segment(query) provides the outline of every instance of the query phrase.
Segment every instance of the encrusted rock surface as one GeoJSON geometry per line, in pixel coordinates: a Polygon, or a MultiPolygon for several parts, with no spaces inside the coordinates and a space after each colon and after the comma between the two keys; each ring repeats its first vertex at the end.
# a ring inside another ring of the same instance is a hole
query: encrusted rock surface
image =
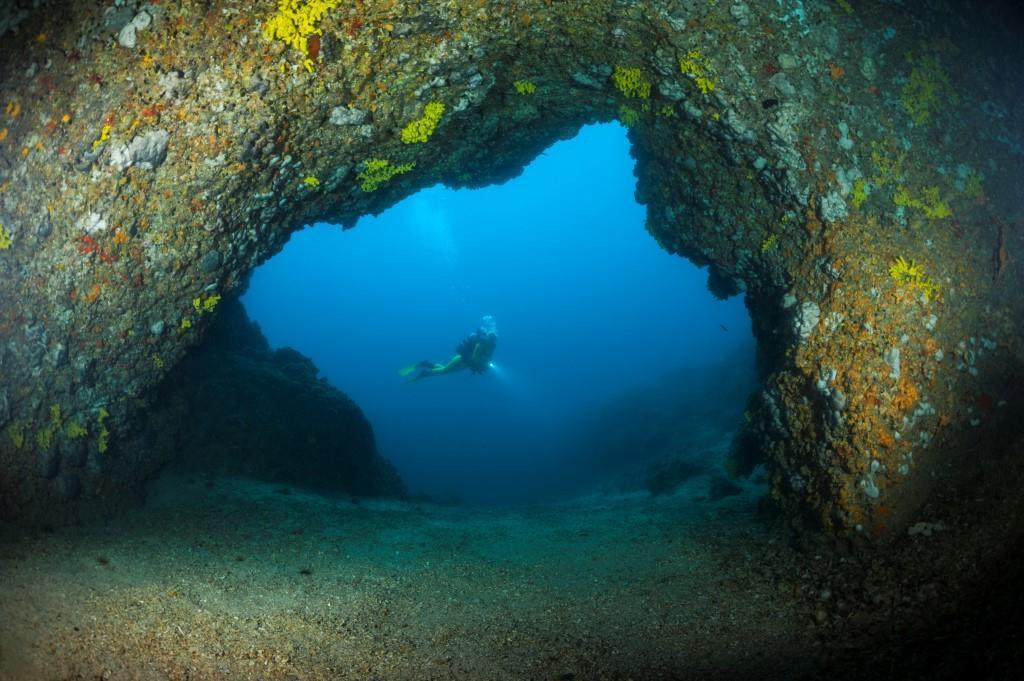
{"type": "Polygon", "coordinates": [[[100,475],[71,482],[66,462],[103,458],[115,466],[145,466],[146,450],[130,447],[157,386],[191,346],[201,342],[221,298],[241,286],[251,268],[278,251],[292,230],[318,219],[349,225],[428,185],[478,186],[512,177],[547,145],[589,122],[617,118],[630,126],[638,177],[637,198],[648,208],[648,229],[666,249],[711,266],[709,284],[718,294],[745,292],[768,373],[751,407],[742,462],[767,461],[775,496],[795,525],[867,542],[900,534],[943,478],[957,478],[974,459],[968,444],[984,441],[1019,414],[1022,310],[1021,101],[1008,83],[1020,60],[1011,24],[961,3],[923,2],[904,12],[889,3],[799,0],[758,3],[652,0],[333,2],[26,3],[0,2],[0,359],[0,515],[19,518],[43,508],[123,495],[100,475]],[[297,26],[279,11],[289,6],[312,12],[297,26]],[[891,368],[892,348],[900,349],[898,378],[891,368]]]}

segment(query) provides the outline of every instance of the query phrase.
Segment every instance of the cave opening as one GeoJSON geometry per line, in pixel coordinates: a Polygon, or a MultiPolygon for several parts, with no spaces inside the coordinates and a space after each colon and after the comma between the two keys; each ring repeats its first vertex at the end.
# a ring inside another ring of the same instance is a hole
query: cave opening
{"type": "Polygon", "coordinates": [[[324,378],[354,400],[372,424],[380,453],[393,463],[411,493],[478,504],[536,502],[597,489],[662,493],[690,490],[691,496],[737,494],[745,490],[725,478],[725,460],[748,394],[755,386],[751,324],[741,296],[718,300],[706,285],[707,271],[664,251],[644,229],[645,208],[634,200],[635,179],[626,128],[614,123],[584,127],[575,138],[554,144],[512,181],[479,189],[427,188],[347,232],[323,223],[295,233],[283,250],[254,272],[242,301],[273,347],[292,347],[312,359],[324,378]],[[444,364],[485,314],[496,319],[499,343],[487,370],[479,376],[468,371],[412,382],[399,376],[401,366],[427,359],[444,364]]]}

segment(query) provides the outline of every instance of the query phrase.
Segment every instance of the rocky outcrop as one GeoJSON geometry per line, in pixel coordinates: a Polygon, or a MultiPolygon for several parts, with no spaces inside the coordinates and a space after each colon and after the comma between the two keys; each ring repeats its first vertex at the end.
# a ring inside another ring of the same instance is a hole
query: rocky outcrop
{"type": "Polygon", "coordinates": [[[698,368],[686,367],[667,371],[655,381],[631,390],[581,418],[577,429],[580,433],[573,446],[579,453],[573,468],[592,485],[605,489],[633,490],[646,488],[656,493],[670,492],[685,479],[707,473],[727,474],[728,453],[733,435],[744,421],[743,410],[749,394],[757,385],[752,348],[748,346],[729,355],[718,365],[698,368]]]}
{"type": "Polygon", "coordinates": [[[394,468],[378,455],[373,430],[358,406],[319,375],[312,361],[289,347],[271,350],[255,323],[249,321],[241,304],[235,298],[225,302],[200,351],[189,354],[163,385],[157,404],[173,404],[176,418],[157,421],[176,423],[175,452],[168,460],[173,468],[217,474],[239,475],[362,496],[405,496],[404,488],[394,468]]]}
{"type": "MultiPolygon", "coordinates": [[[[356,404],[322,378],[311,360],[289,347],[272,350],[256,324],[250,321],[236,296],[223,300],[201,347],[194,348],[168,375],[154,394],[147,396],[148,409],[136,411],[129,436],[117,449],[90,446],[85,435],[47,450],[49,456],[38,459],[34,473],[63,503],[20,510],[19,519],[35,524],[63,524],[103,518],[141,500],[144,483],[165,468],[196,474],[244,476],[328,492],[354,495],[405,497],[405,488],[393,466],[378,454],[372,427],[356,404]]],[[[17,509],[5,509],[12,516],[17,509]]]]}
{"type": "Polygon", "coordinates": [[[61,503],[23,509],[3,508],[5,515],[36,524],[64,524],[106,517],[142,500],[143,483],[165,468],[204,475],[238,475],[308,487],[321,491],[369,497],[406,497],[406,490],[393,466],[379,455],[372,426],[352,400],[319,376],[312,360],[289,347],[271,350],[257,325],[251,322],[237,296],[224,300],[202,346],[190,351],[152,394],[146,395],[147,408],[134,413],[128,437],[116,448],[90,444],[88,435],[67,438],[35,460],[34,481],[41,481],[61,503]]]}
{"type": "Polygon", "coordinates": [[[746,296],[769,371],[754,402],[746,439],[771,469],[773,493],[795,526],[850,540],[872,541],[896,535],[945,478],[956,479],[976,460],[967,447],[1019,423],[1024,229],[1018,182],[1022,156],[1020,93],[1005,85],[1021,58],[1012,23],[970,5],[936,0],[899,13],[890,4],[795,0],[764,3],[651,0],[366,3],[308,0],[248,3],[25,3],[6,0],[0,28],[0,345],[0,488],[7,516],[102,493],[105,477],[83,478],[79,496],[53,458],[104,456],[148,466],[142,450],[129,450],[147,400],[191,346],[201,343],[222,297],[237,289],[251,268],[277,251],[295,228],[319,219],[350,225],[427,185],[477,186],[512,177],[547,145],[589,123],[617,118],[630,127],[638,174],[637,198],[648,207],[648,229],[666,249],[710,266],[712,289],[746,296]]]}

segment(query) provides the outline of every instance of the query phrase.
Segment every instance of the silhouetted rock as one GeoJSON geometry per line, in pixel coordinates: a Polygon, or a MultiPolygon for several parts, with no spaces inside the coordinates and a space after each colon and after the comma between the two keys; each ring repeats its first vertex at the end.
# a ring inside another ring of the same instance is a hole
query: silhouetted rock
{"type": "Polygon", "coordinates": [[[676,461],[661,462],[653,469],[647,482],[647,486],[652,495],[656,495],[672,493],[683,483],[689,479],[707,472],[707,468],[690,460],[674,460],[676,461]]]}
{"type": "Polygon", "coordinates": [[[257,324],[248,319],[240,302],[233,298],[220,302],[217,318],[203,347],[191,354],[170,376],[163,401],[185,403],[177,436],[177,453],[171,461],[172,467],[246,476],[357,495],[404,495],[404,487],[392,466],[378,455],[372,427],[356,404],[322,378],[311,360],[292,348],[270,349],[257,324]]]}
{"type": "Polygon", "coordinates": [[[594,483],[622,490],[651,489],[652,479],[659,489],[674,475],[669,471],[685,472],[687,462],[705,472],[722,467],[733,435],[744,421],[742,413],[750,392],[756,385],[753,347],[742,348],[715,365],[702,368],[685,368],[668,371],[656,381],[629,391],[584,417],[577,427],[581,432],[577,446],[580,452],[577,468],[594,483]]]}

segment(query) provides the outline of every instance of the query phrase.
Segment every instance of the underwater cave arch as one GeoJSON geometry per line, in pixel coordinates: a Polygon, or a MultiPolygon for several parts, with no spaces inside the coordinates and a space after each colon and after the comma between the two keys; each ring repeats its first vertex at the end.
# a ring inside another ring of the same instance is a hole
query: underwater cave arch
{"type": "Polygon", "coordinates": [[[426,185],[480,186],[506,180],[555,140],[569,137],[583,124],[619,119],[629,126],[638,168],[637,200],[648,208],[647,228],[665,249],[711,267],[713,289],[746,294],[767,375],[750,411],[747,440],[771,468],[773,495],[796,527],[866,544],[899,536],[941,484],[971,471],[970,442],[1002,436],[1017,404],[1021,297],[1008,294],[1020,279],[1017,198],[1003,179],[1016,167],[1011,106],[974,107],[955,85],[988,77],[938,53],[906,56],[918,37],[944,33],[941,17],[887,17],[883,27],[871,13],[843,13],[824,1],[786,14],[746,3],[549,3],[526,0],[500,7],[412,7],[388,10],[333,7],[317,14],[315,41],[290,44],[271,29],[283,20],[259,8],[238,9],[240,23],[206,11],[203,31],[176,9],[143,9],[109,54],[92,49],[99,29],[90,7],[75,5],[57,26],[41,12],[25,12],[3,30],[25,23],[2,47],[5,107],[0,250],[5,374],[0,400],[2,515],[30,522],[72,520],[117,509],[166,458],[153,443],[139,439],[144,407],[187,349],[201,343],[219,300],[237,290],[253,267],[278,251],[296,228],[322,220],[350,225],[426,185]],[[16,65],[55,44],[74,45],[41,74],[16,65]],[[140,37],[158,51],[130,81],[140,37]],[[199,56],[238,29],[215,65],[199,56]]]}

